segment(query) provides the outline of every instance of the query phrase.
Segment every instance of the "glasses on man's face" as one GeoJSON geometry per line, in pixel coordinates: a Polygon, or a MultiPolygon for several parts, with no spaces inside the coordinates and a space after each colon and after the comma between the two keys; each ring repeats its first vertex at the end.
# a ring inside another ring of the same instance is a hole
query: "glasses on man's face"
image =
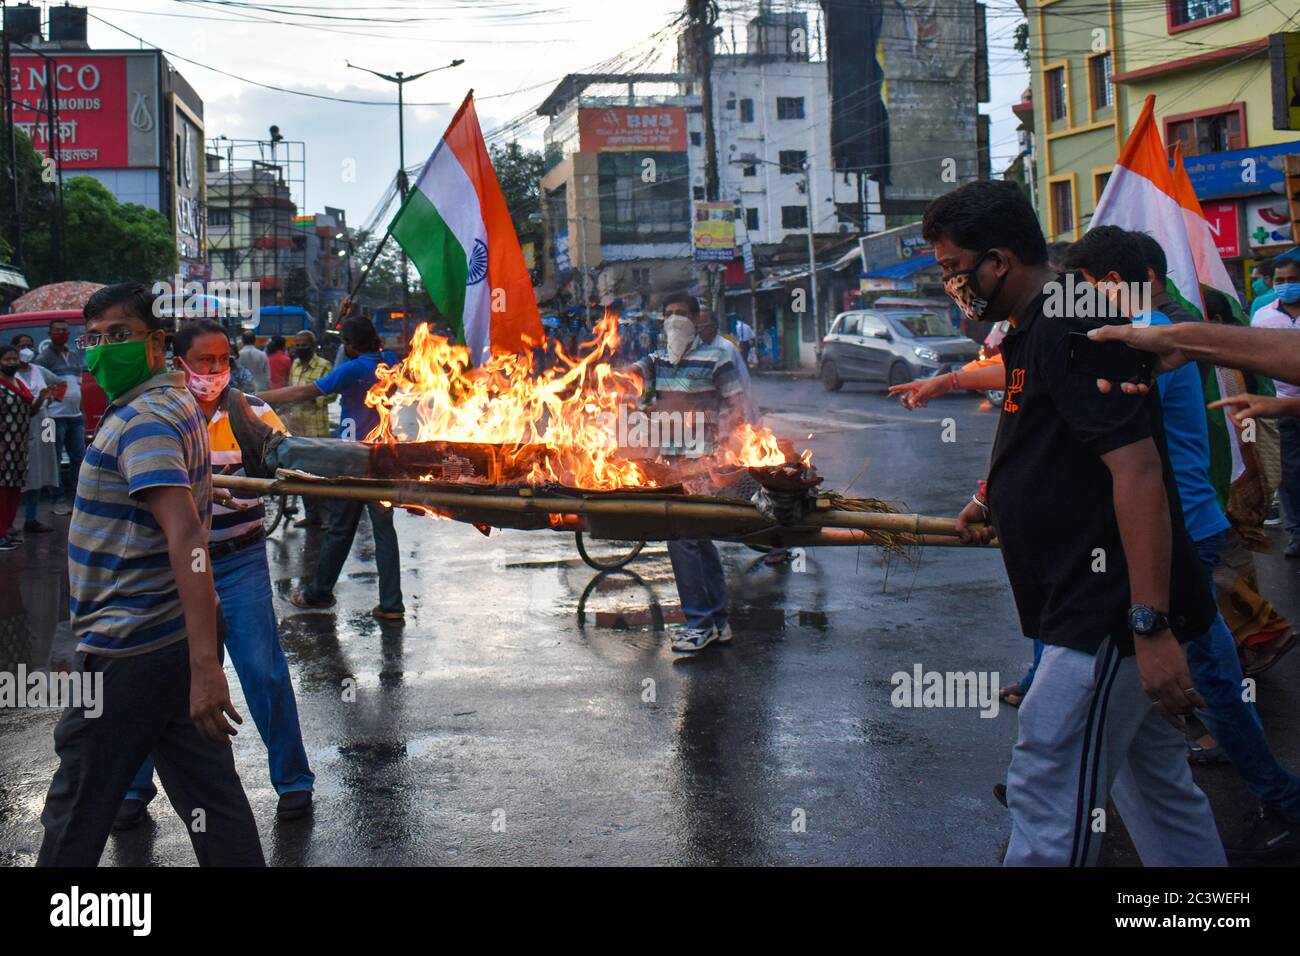
{"type": "Polygon", "coordinates": [[[138,338],[147,337],[148,332],[140,333],[125,327],[116,327],[104,333],[88,333],[77,338],[75,344],[80,349],[92,348],[105,344],[118,344],[138,338]]]}

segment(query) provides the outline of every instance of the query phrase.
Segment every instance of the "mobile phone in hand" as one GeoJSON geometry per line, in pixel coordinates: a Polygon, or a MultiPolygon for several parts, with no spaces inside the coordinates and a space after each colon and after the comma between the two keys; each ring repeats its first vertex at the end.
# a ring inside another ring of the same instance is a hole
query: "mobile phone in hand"
{"type": "Polygon", "coordinates": [[[1121,342],[1097,342],[1082,332],[1069,332],[1068,339],[1067,371],[1092,378],[1118,382],[1150,382],[1155,364],[1155,354],[1134,349],[1121,342]]]}

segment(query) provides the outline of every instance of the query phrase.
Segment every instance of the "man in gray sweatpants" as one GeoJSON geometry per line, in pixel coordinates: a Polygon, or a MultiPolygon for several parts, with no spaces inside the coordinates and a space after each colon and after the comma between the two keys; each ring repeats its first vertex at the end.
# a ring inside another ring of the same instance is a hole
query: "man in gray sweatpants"
{"type": "Polygon", "coordinates": [[[1183,736],[1151,703],[1141,689],[1135,656],[1121,656],[1114,643],[1106,642],[1095,656],[1058,645],[1045,648],[1034,682],[1019,711],[1019,733],[1007,779],[1007,798],[1014,826],[1004,865],[1095,865],[1108,824],[1105,794],[1110,794],[1145,866],[1226,865],[1224,854],[1206,797],[1193,783],[1183,736]]]}
{"type": "MultiPolygon", "coordinates": [[[[1226,860],[1208,802],[1190,776],[1180,732],[1169,723],[1205,704],[1193,685],[1182,644],[1208,632],[1218,610],[1184,521],[1165,437],[1159,394],[1133,395],[1097,387],[1100,365],[1118,361],[1114,354],[1092,355],[1077,336],[1096,323],[1071,317],[1075,298],[1063,303],[1064,278],[1049,267],[1046,246],[1030,202],[1014,183],[976,180],[932,201],[922,223],[922,235],[933,243],[947,292],[968,318],[1012,323],[1001,345],[1008,383],[986,480],[956,521],[963,540],[989,540],[996,530],[1024,634],[1037,636],[1045,646],[1035,679],[1020,708],[1020,733],[1007,775],[1007,801],[1013,821],[1007,865],[1088,865],[1096,861],[1107,828],[1107,803],[1113,797],[1146,865],[1224,866],[1226,860]]],[[[1112,286],[1145,265],[1140,249],[1130,241],[1133,263],[1123,262],[1124,275],[1092,276],[1112,286]]]]}

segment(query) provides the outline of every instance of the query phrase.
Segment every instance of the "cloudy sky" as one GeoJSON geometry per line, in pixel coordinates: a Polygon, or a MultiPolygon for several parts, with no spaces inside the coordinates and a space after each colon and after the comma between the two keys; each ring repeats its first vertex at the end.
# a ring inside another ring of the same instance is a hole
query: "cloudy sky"
{"type": "MultiPolygon", "coordinates": [[[[397,168],[398,135],[394,85],[347,67],[345,61],[387,73],[415,73],[463,58],[463,64],[406,85],[406,159],[409,167],[428,156],[465,93],[473,87],[484,132],[505,128],[527,145],[540,147],[543,124],[535,118],[521,125],[560,77],[605,63],[608,68],[670,69],[676,42],[672,22],[686,5],[681,0],[88,0],[90,46],[96,49],[161,47],[204,100],[207,134],[242,139],[266,138],[269,125],[278,125],[286,139],[305,141],[307,210],[318,211],[327,205],[345,208],[350,225],[359,226],[372,214],[397,168]],[[349,100],[377,101],[382,105],[366,105],[298,95],[269,87],[349,100]]],[[[1015,122],[1009,110],[1028,81],[1022,63],[1010,44],[1020,14],[1013,0],[988,0],[992,100],[984,109],[993,118],[994,170],[1004,167],[1015,152],[1015,122]]],[[[758,4],[752,0],[722,0],[724,31],[735,25],[739,34],[758,4]]],[[[806,0],[776,0],[776,9],[813,8],[806,0]]]]}

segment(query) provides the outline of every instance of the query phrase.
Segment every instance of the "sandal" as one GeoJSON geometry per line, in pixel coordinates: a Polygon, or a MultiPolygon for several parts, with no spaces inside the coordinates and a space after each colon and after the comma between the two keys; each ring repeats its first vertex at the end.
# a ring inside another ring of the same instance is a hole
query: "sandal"
{"type": "Polygon", "coordinates": [[[1267,643],[1255,645],[1248,644],[1241,649],[1243,675],[1251,677],[1261,674],[1273,667],[1279,660],[1296,645],[1296,630],[1292,630],[1267,643]]]}
{"type": "Polygon", "coordinates": [[[326,609],[331,608],[336,604],[336,599],[332,596],[325,602],[311,602],[306,599],[303,591],[293,591],[289,598],[290,603],[299,608],[306,609],[326,609]]]}
{"type": "Polygon", "coordinates": [[[1193,764],[1202,765],[1218,764],[1228,762],[1228,758],[1221,746],[1208,734],[1198,739],[1187,738],[1188,761],[1193,764]],[[1202,742],[1207,740],[1211,743],[1206,747],[1202,742]]]}
{"type": "Polygon", "coordinates": [[[999,689],[998,694],[999,698],[1009,706],[1014,708],[1018,708],[1022,702],[1027,692],[1017,683],[1003,688],[999,689]]]}

